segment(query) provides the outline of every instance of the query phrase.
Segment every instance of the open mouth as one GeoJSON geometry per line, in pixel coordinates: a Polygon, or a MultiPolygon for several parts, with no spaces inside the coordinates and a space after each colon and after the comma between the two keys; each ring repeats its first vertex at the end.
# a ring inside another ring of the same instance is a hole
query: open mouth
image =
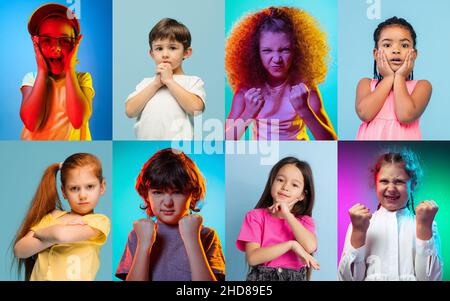
{"type": "Polygon", "coordinates": [[[396,201],[401,197],[399,196],[391,196],[388,195],[384,196],[385,199],[392,202],[396,201]]]}
{"type": "Polygon", "coordinates": [[[391,59],[390,62],[394,64],[399,65],[403,63],[403,62],[402,60],[398,58],[393,58],[395,59],[391,59]]]}
{"type": "Polygon", "coordinates": [[[48,60],[51,64],[61,64],[63,62],[63,58],[61,57],[49,57],[48,60]]]}

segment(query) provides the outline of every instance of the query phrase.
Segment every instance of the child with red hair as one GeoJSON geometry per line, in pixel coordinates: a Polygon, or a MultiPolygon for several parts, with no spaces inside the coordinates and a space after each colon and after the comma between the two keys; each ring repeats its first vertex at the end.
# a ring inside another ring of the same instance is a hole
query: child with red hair
{"type": "Polygon", "coordinates": [[[306,12],[297,8],[287,7],[271,7],[245,16],[233,29],[226,43],[226,69],[229,82],[234,92],[231,110],[227,119],[225,133],[226,139],[236,140],[240,138],[250,124],[254,121],[253,138],[264,140],[309,140],[306,130],[308,126],[315,139],[326,140],[336,139],[336,134],[324,108],[317,84],[324,80],[327,70],[326,59],[328,55],[328,47],[325,34],[318,27],[317,21],[306,12]]]}

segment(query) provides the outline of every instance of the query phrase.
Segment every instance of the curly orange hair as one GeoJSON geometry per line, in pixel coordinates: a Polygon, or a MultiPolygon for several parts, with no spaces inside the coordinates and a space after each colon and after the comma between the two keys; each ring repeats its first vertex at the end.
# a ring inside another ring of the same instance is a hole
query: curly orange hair
{"type": "Polygon", "coordinates": [[[292,7],[269,7],[258,12],[249,14],[243,17],[233,28],[226,42],[225,66],[229,83],[234,92],[241,88],[248,88],[263,85],[266,80],[266,71],[261,62],[259,55],[259,32],[265,30],[260,27],[269,19],[280,19],[286,22],[292,34],[293,50],[294,55],[289,75],[289,79],[293,84],[297,84],[300,80],[310,86],[315,86],[319,83],[323,82],[327,73],[327,65],[329,57],[329,48],[326,35],[319,27],[319,24],[313,17],[303,10],[292,7]]]}

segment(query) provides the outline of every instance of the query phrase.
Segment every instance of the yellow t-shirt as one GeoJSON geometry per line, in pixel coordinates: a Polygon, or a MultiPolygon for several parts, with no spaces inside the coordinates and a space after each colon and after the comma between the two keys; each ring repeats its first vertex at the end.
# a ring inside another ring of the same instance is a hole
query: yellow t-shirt
{"type": "MultiPolygon", "coordinates": [[[[101,247],[106,241],[110,230],[110,221],[105,215],[99,214],[89,214],[82,217],[82,221],[86,223],[91,227],[101,232],[101,234],[88,240],[74,243],[64,244],[57,244],[47,249],[40,252],[35,263],[30,280],[33,281],[75,281],[80,280],[85,281],[90,280],[94,280],[100,265],[100,260],[99,255],[101,247]]],[[[55,215],[48,214],[35,226],[31,228],[31,231],[36,231],[60,223],[57,219],[68,212],[62,211],[55,215]]]]}
{"type": "MultiPolygon", "coordinates": [[[[64,78],[57,80],[49,77],[48,88],[48,101],[46,106],[45,119],[44,123],[35,131],[29,131],[25,126],[23,129],[21,135],[21,140],[91,140],[91,137],[88,122],[84,123],[80,129],[75,129],[72,125],[66,112],[66,79],[64,78]]],[[[91,89],[93,96],[95,93],[92,84],[92,79],[90,74],[86,72],[76,72],[77,77],[80,87],[91,89]]],[[[37,74],[32,72],[25,75],[21,87],[26,86],[34,86],[37,74]]]]}

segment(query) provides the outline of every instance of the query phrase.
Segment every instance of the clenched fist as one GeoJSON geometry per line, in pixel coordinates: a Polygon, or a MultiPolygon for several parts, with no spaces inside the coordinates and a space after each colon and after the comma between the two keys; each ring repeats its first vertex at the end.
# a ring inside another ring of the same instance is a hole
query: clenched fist
{"type": "Polygon", "coordinates": [[[416,213],[416,230],[418,239],[427,240],[432,237],[432,224],[434,220],[436,214],[438,210],[438,206],[434,201],[430,200],[430,201],[426,200],[418,204],[415,209],[416,213]]]}
{"type": "Polygon", "coordinates": [[[189,240],[198,238],[203,220],[202,216],[197,214],[193,214],[185,216],[179,220],[179,229],[181,236],[184,242],[187,238],[189,240]]]}
{"type": "Polygon", "coordinates": [[[350,208],[349,213],[351,221],[353,227],[353,231],[358,231],[362,233],[366,233],[370,224],[370,220],[372,216],[369,209],[363,205],[358,203],[359,204],[357,204],[350,208]]]}
{"type": "Polygon", "coordinates": [[[148,247],[152,246],[156,239],[157,227],[157,225],[153,220],[145,218],[144,218],[134,221],[133,226],[133,227],[138,239],[138,243],[148,247]]]}
{"type": "Polygon", "coordinates": [[[296,112],[302,111],[310,108],[308,103],[310,94],[310,92],[308,88],[304,83],[300,83],[300,84],[292,86],[291,88],[289,100],[296,112]]]}

